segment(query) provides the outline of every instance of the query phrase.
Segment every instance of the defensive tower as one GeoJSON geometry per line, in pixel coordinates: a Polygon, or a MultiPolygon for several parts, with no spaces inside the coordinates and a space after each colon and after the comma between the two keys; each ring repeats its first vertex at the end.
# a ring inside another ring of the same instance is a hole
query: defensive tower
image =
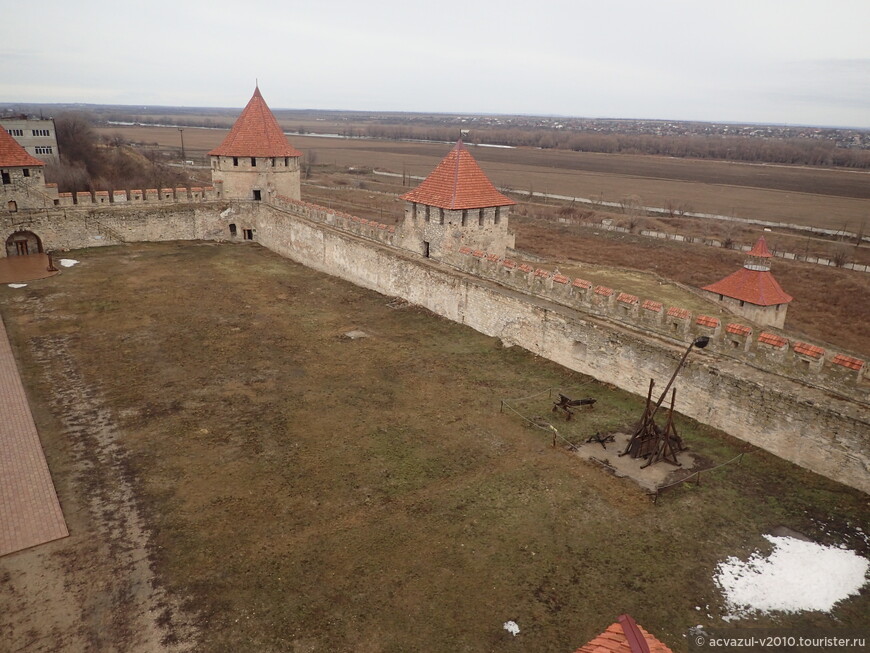
{"type": "Polygon", "coordinates": [[[715,283],[702,288],[733,312],[744,316],[758,324],[783,328],[788,306],[793,297],[784,292],[770,271],[771,267],[770,262],[773,256],[768,249],[763,235],[748,253],[743,268],[715,283]]]}
{"type": "Polygon", "coordinates": [[[406,203],[402,232],[402,246],[428,257],[441,258],[446,252],[458,250],[461,245],[503,256],[508,248],[514,248],[515,237],[508,229],[509,207],[517,203],[498,191],[460,139],[455,146],[422,183],[413,190],[401,196],[406,203]]]}
{"type": "Polygon", "coordinates": [[[261,200],[271,195],[282,195],[297,200],[301,199],[299,159],[303,154],[290,145],[277,121],[262,96],[257,86],[253,95],[221,145],[209,152],[213,183],[224,198],[261,200]]]}

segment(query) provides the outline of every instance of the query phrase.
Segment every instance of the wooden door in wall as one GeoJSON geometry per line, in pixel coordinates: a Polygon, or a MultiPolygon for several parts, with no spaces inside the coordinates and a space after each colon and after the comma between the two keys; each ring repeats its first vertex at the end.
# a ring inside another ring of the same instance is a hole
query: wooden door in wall
{"type": "Polygon", "coordinates": [[[15,240],[16,250],[16,254],[20,256],[25,256],[29,254],[28,244],[27,240],[15,240]]]}

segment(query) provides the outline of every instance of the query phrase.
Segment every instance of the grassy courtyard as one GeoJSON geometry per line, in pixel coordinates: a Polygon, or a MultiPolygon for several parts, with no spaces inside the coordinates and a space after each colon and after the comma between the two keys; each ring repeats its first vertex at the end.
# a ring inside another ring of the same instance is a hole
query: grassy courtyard
{"type": "MultiPolygon", "coordinates": [[[[133,490],[135,505],[114,505],[108,491],[103,509],[136,511],[143,517],[155,579],[181,607],[160,617],[170,630],[167,642],[195,636],[197,651],[573,651],[626,612],[677,651],[686,650],[684,631],[695,624],[721,625],[722,601],[711,577],[717,561],[767,545],[761,535],[783,525],[823,543],[846,544],[867,555],[870,548],[852,529],[870,522],[868,497],[758,451],[707,476],[702,485],[674,488],[655,505],[638,487],[572,455],[514,415],[499,413],[499,401],[558,385],[598,399],[594,412],[577,414],[593,430],[627,425],[640,414],[642,400],[418,309],[289,262],[257,245],[170,243],[93,249],[65,254],[81,264],[21,289],[0,288],[0,309],[19,357],[62,504],[78,535],[55,545],[73,558],[106,517],[84,499],[103,490],[91,472],[94,465],[114,465],[133,490]],[[97,460],[73,459],[69,425],[99,418],[57,398],[73,367],[79,389],[109,417],[122,456],[97,460]],[[515,638],[501,627],[509,619],[522,630],[515,638]],[[172,631],[177,622],[194,626],[193,635],[172,631]]],[[[868,623],[870,594],[866,591],[827,614],[777,615],[750,621],[752,625],[858,626],[868,623]]],[[[681,417],[679,430],[696,455],[714,465],[750,448],[745,443],[681,417]]],[[[101,565],[70,566],[65,571],[90,587],[81,604],[100,605],[101,565]]],[[[9,611],[0,626],[26,642],[9,611]]]]}

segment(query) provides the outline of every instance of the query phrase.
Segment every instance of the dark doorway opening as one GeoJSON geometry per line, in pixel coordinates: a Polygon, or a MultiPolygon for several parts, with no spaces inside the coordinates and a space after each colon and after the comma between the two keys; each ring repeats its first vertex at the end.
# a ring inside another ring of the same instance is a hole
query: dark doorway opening
{"type": "Polygon", "coordinates": [[[256,189],[254,190],[253,191],[253,199],[256,201],[261,201],[261,190],[257,189],[256,189]]]}
{"type": "Polygon", "coordinates": [[[4,171],[0,173],[0,177],[2,177],[2,184],[7,185],[9,185],[11,182],[10,174],[8,172],[4,171]]]}
{"type": "Polygon", "coordinates": [[[43,247],[40,238],[32,232],[28,231],[20,231],[14,233],[7,238],[6,243],[6,252],[7,256],[24,256],[43,253],[43,247]]]}
{"type": "Polygon", "coordinates": [[[428,241],[424,241],[423,244],[423,254],[426,258],[430,257],[430,244],[428,241]]]}
{"type": "Polygon", "coordinates": [[[243,236],[245,240],[253,240],[253,230],[251,229],[243,229],[243,236]]]}
{"type": "Polygon", "coordinates": [[[236,237],[237,235],[237,229],[236,224],[232,223],[230,225],[229,223],[229,228],[230,236],[232,237],[236,237]]]}

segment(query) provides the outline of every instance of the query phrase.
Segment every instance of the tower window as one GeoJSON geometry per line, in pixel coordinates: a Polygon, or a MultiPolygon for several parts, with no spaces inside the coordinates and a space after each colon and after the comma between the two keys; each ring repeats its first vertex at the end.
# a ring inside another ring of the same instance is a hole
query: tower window
{"type": "Polygon", "coordinates": [[[284,157],[284,165],[285,167],[289,167],[289,157],[284,157]]]}
{"type": "Polygon", "coordinates": [[[233,166],[237,167],[238,165],[238,157],[233,157],[233,166]]]}
{"type": "Polygon", "coordinates": [[[445,217],[444,210],[443,208],[439,208],[439,224],[443,225],[445,221],[445,217]]]}
{"type": "Polygon", "coordinates": [[[23,176],[26,177],[30,177],[30,171],[28,168],[24,168],[23,171],[23,176]]]}
{"type": "Polygon", "coordinates": [[[271,164],[273,168],[276,167],[276,159],[277,158],[273,157],[271,159],[271,164]]]}
{"type": "Polygon", "coordinates": [[[430,206],[427,205],[425,209],[425,221],[428,222],[430,221],[430,206]]]}
{"type": "Polygon", "coordinates": [[[467,226],[467,216],[468,212],[467,209],[463,209],[462,214],[461,222],[461,226],[467,226]]]}
{"type": "Polygon", "coordinates": [[[251,157],[251,165],[252,167],[256,167],[257,166],[257,162],[255,157],[251,157]]]}
{"type": "Polygon", "coordinates": [[[480,227],[484,226],[484,210],[482,207],[479,211],[478,218],[478,223],[480,227]]]}
{"type": "Polygon", "coordinates": [[[499,224],[500,223],[501,215],[501,207],[496,207],[495,210],[494,222],[495,224],[499,224]]]}

